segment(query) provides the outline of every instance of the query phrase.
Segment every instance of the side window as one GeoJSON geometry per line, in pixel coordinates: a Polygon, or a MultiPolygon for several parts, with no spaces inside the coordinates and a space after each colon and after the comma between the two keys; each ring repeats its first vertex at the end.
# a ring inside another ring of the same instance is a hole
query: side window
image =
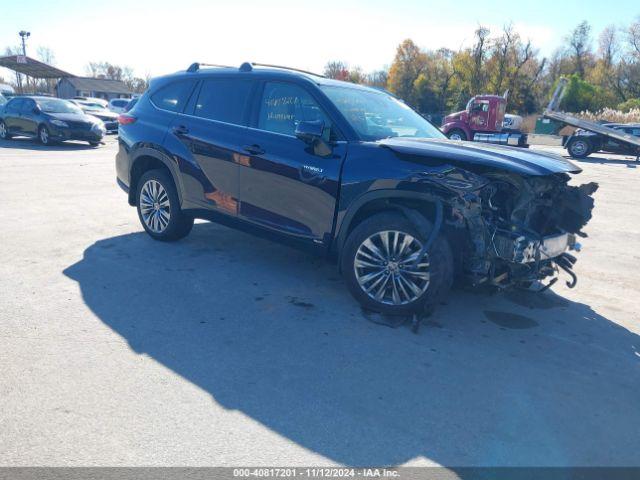
{"type": "Polygon", "coordinates": [[[36,107],[36,106],[35,102],[31,99],[24,99],[21,108],[21,112],[24,113],[32,113],[34,108],[36,107]]]}
{"type": "Polygon", "coordinates": [[[258,122],[258,128],[264,130],[294,136],[297,123],[301,121],[310,121],[323,120],[325,124],[325,133],[329,134],[331,125],[328,119],[314,99],[303,88],[293,84],[276,82],[268,82],[265,86],[261,101],[258,122]]]}
{"type": "Polygon", "coordinates": [[[193,88],[194,84],[194,80],[186,80],[175,82],[161,88],[151,96],[152,103],[159,108],[175,112],[181,112],[185,105],[193,88]]]}
{"type": "Polygon", "coordinates": [[[252,84],[250,80],[216,79],[208,79],[204,81],[195,106],[194,115],[200,117],[238,125],[242,124],[244,115],[252,84]]]}
{"type": "Polygon", "coordinates": [[[8,103],[6,107],[6,111],[9,113],[18,113],[23,103],[23,99],[14,99],[8,103]]]}

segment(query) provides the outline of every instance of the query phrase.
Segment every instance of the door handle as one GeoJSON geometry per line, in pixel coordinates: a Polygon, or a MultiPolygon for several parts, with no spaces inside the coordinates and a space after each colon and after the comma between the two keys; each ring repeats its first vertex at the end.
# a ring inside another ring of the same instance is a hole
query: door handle
{"type": "Polygon", "coordinates": [[[185,126],[183,125],[179,125],[173,128],[173,133],[177,135],[185,135],[189,133],[189,129],[185,126]]]}
{"type": "Polygon", "coordinates": [[[252,155],[261,155],[265,153],[265,150],[260,147],[259,145],[253,144],[254,145],[249,145],[243,146],[243,150],[244,150],[252,155]]]}

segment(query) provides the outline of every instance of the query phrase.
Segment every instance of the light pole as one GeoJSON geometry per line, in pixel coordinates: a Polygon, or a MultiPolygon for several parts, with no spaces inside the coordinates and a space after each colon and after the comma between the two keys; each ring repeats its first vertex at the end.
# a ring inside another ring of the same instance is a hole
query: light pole
{"type": "Polygon", "coordinates": [[[26,58],[26,38],[30,37],[30,32],[28,32],[24,30],[23,30],[19,32],[22,42],[22,46],[23,54],[26,58]]]}
{"type": "MultiPolygon", "coordinates": [[[[25,62],[27,61],[26,58],[26,38],[30,37],[30,32],[24,31],[26,30],[22,30],[19,32],[20,38],[21,36],[22,46],[23,55],[25,58],[25,62]]],[[[28,78],[26,75],[25,81],[28,87],[28,78]]]]}

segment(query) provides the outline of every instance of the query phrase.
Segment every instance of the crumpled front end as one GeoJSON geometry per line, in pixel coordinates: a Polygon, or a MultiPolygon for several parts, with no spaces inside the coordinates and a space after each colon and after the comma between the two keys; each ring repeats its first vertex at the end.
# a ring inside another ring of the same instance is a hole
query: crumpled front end
{"type": "Polygon", "coordinates": [[[593,194],[599,186],[594,182],[574,187],[568,184],[570,176],[564,173],[541,176],[528,176],[504,172],[494,172],[483,175],[489,182],[473,194],[462,195],[452,203],[452,215],[465,225],[468,232],[468,254],[462,259],[464,271],[469,275],[474,284],[487,283],[503,288],[553,277],[546,287],[556,282],[558,273],[563,270],[570,278],[567,284],[571,288],[578,282],[572,268],[577,259],[570,251],[580,251],[579,237],[586,237],[583,229],[591,218],[594,205],[593,194]]]}

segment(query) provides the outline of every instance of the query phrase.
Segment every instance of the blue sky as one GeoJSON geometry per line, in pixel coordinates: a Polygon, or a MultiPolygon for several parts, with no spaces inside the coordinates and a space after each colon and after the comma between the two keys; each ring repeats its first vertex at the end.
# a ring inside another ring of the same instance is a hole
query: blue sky
{"type": "Polygon", "coordinates": [[[193,61],[238,64],[245,60],[289,65],[319,71],[328,60],[340,59],[369,71],[391,63],[397,44],[405,38],[413,38],[421,47],[433,49],[444,47],[456,49],[471,42],[474,29],[481,23],[497,33],[504,24],[511,22],[522,36],[531,39],[544,56],[552,53],[565,34],[581,20],[588,20],[593,26],[595,39],[600,30],[609,24],[624,25],[640,15],[640,1],[618,0],[610,3],[602,0],[570,1],[557,0],[501,1],[427,1],[423,0],[391,1],[369,0],[271,1],[139,0],[82,1],[78,0],[8,0],[3,2],[0,17],[0,48],[19,43],[18,30],[25,29],[32,33],[27,52],[33,55],[39,45],[48,46],[55,52],[58,67],[82,75],[88,61],[106,61],[131,66],[138,75],[157,75],[183,69],[193,61]]]}

